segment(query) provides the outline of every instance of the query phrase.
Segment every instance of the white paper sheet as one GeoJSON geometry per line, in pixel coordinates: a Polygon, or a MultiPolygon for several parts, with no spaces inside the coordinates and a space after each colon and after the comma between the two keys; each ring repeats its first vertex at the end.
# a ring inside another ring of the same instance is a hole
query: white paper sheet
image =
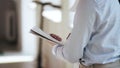
{"type": "Polygon", "coordinates": [[[39,27],[36,26],[34,27],[29,31],[33,34],[36,35],[41,38],[44,39],[46,39],[60,45],[63,45],[63,43],[59,41],[58,41],[50,36],[50,35],[41,30],[39,27]]]}

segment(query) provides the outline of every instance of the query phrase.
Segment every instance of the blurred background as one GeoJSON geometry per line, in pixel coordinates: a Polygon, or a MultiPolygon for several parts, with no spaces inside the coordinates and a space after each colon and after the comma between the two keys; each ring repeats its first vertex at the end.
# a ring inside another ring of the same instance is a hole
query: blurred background
{"type": "Polygon", "coordinates": [[[51,52],[52,48],[51,44],[49,44],[49,42],[45,40],[42,40],[35,36],[31,34],[30,35],[30,30],[33,26],[37,26],[47,33],[53,33],[59,35],[61,38],[62,36],[63,41],[65,41],[67,36],[71,31],[71,30],[73,27],[73,19],[75,12],[70,10],[73,5],[75,0],[0,0],[0,68],[72,68],[73,66],[74,65],[64,60],[61,60],[55,57],[51,52]]]}
{"type": "Polygon", "coordinates": [[[39,38],[31,34],[30,35],[30,30],[32,27],[37,25],[40,28],[47,33],[53,33],[58,35],[63,38],[63,41],[65,41],[67,36],[70,32],[73,27],[72,21],[73,23],[74,12],[70,11],[70,9],[73,5],[75,0],[0,0],[0,68],[72,68],[73,66],[73,65],[66,61],[62,60],[59,59],[54,56],[51,51],[52,47],[49,43],[48,41],[39,39],[39,38]]]}

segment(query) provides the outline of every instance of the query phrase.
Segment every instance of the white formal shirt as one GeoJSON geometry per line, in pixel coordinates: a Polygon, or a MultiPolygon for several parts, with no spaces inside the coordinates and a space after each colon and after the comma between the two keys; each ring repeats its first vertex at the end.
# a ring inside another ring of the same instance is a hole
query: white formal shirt
{"type": "Polygon", "coordinates": [[[89,65],[96,64],[104,64],[116,61],[116,60],[120,59],[120,6],[118,0],[80,0],[80,1],[77,7],[74,22],[74,27],[69,38],[65,43],[64,45],[57,45],[53,47],[54,56],[55,55],[58,57],[63,58],[73,63],[79,62],[80,58],[83,64],[87,66],[89,65]]]}

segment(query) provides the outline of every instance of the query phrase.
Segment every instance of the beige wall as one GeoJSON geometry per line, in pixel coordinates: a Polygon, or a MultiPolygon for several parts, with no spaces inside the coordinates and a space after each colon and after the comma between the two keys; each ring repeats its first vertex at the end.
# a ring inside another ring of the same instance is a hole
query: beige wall
{"type": "MultiPolygon", "coordinates": [[[[48,33],[53,33],[59,35],[61,38],[62,36],[63,41],[65,41],[68,34],[70,33],[71,29],[69,27],[68,22],[69,24],[68,15],[69,15],[68,10],[69,12],[68,5],[68,0],[61,0],[62,2],[62,22],[60,23],[55,23],[49,20],[45,19],[44,22],[43,26],[43,30],[48,33]]],[[[74,66],[72,64],[64,60],[64,61],[59,59],[53,55],[51,49],[52,51],[52,46],[51,45],[48,41],[44,40],[43,39],[42,50],[42,62],[43,60],[42,64],[43,68],[71,68],[74,66]]]]}
{"type": "MultiPolygon", "coordinates": [[[[52,46],[50,45],[48,41],[44,40],[43,39],[42,51],[43,57],[42,55],[43,60],[42,58],[43,64],[43,68],[65,68],[65,62],[62,61],[58,59],[54,56],[53,55],[51,49],[52,51],[52,46]]],[[[45,20],[44,27],[44,31],[48,33],[54,33],[62,37],[62,33],[60,32],[64,31],[60,28],[60,24],[51,22],[47,20],[45,20]]]]}
{"type": "MultiPolygon", "coordinates": [[[[72,68],[72,65],[69,63],[65,61],[59,59],[52,54],[52,47],[50,43],[51,42],[49,42],[45,40],[43,40],[42,51],[42,59],[43,63],[42,61],[43,65],[42,63],[43,67],[44,68],[72,68]]],[[[64,39],[65,41],[65,39],[69,33],[70,31],[71,30],[67,30],[65,26],[64,27],[62,23],[54,23],[46,19],[44,23],[44,31],[48,33],[53,33],[58,35],[64,39]]]]}

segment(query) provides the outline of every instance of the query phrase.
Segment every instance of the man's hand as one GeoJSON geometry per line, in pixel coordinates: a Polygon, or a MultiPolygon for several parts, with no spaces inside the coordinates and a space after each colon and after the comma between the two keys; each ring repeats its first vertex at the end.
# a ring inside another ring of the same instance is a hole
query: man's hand
{"type": "MultiPolygon", "coordinates": [[[[51,37],[59,41],[62,41],[61,37],[59,37],[59,36],[54,34],[50,34],[51,37]]],[[[54,46],[55,44],[56,46],[56,43],[50,42],[48,41],[50,45],[54,46]]]]}
{"type": "Polygon", "coordinates": [[[68,39],[71,34],[72,33],[69,33],[66,39],[68,39]]]}
{"type": "MultiPolygon", "coordinates": [[[[62,41],[62,38],[55,34],[50,34],[50,36],[59,41],[62,41]]],[[[71,34],[70,32],[66,39],[68,39],[71,34]]],[[[55,43],[50,42],[51,45],[55,45],[55,43]]]]}
{"type": "Polygon", "coordinates": [[[57,35],[53,34],[50,34],[50,36],[59,41],[62,41],[62,38],[57,35]]]}

